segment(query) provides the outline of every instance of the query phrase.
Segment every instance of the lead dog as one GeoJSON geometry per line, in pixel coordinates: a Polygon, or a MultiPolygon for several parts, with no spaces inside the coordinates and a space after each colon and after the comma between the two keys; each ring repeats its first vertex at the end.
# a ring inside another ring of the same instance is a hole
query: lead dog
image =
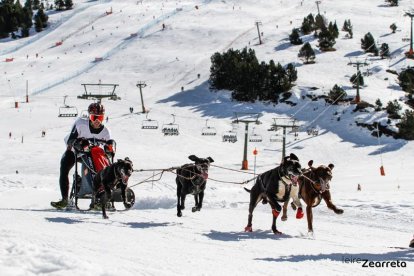
{"type": "Polygon", "coordinates": [[[186,164],[182,166],[176,171],[177,175],[176,179],[177,189],[177,216],[180,217],[182,216],[182,211],[185,207],[185,199],[187,194],[190,194],[194,195],[195,202],[195,206],[192,208],[192,212],[201,211],[202,206],[206,184],[208,177],[208,171],[210,164],[215,161],[211,157],[203,158],[199,158],[194,155],[190,155],[188,158],[196,163],[192,164],[186,164]]]}
{"type": "MultiPolygon", "coordinates": [[[[302,176],[299,179],[299,195],[302,200],[306,203],[306,210],[308,226],[308,232],[313,234],[313,215],[312,208],[318,206],[322,199],[326,202],[327,207],[332,210],[337,214],[342,214],[344,210],[338,208],[333,204],[330,191],[330,183],[333,176],[332,171],[335,165],[331,164],[327,166],[321,165],[317,167],[313,167],[313,159],[308,162],[309,169],[304,171],[302,176]]],[[[286,201],[284,208],[284,215],[286,218],[287,203],[286,201]]]]}
{"type": "Polygon", "coordinates": [[[276,234],[281,234],[276,227],[276,220],[282,208],[278,202],[283,202],[289,199],[292,184],[293,185],[297,185],[298,178],[301,174],[301,166],[298,157],[291,152],[290,156],[285,157],[279,166],[258,176],[254,185],[251,190],[245,189],[246,191],[250,192],[250,201],[249,208],[248,223],[244,230],[247,232],[252,232],[252,224],[253,212],[259,201],[263,201],[263,203],[269,202],[272,209],[272,231],[276,234]]]}
{"type": "MultiPolygon", "coordinates": [[[[127,157],[123,160],[119,158],[116,162],[97,173],[93,181],[94,193],[94,200],[100,199],[100,203],[102,208],[102,214],[104,219],[108,219],[106,212],[106,207],[108,200],[111,200],[112,196],[112,190],[119,186],[121,189],[121,195],[125,208],[130,208],[131,204],[126,201],[126,189],[128,184],[128,180],[131,175],[133,171],[133,164],[131,160],[127,157]]],[[[94,207],[95,201],[90,204],[94,207]]]]}

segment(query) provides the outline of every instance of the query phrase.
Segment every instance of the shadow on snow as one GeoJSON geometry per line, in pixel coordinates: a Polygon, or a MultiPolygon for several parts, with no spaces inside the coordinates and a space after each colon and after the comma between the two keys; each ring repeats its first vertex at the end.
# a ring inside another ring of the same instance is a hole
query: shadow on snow
{"type": "MultiPolygon", "coordinates": [[[[259,260],[273,262],[292,262],[315,261],[324,261],[328,260],[333,261],[342,262],[346,259],[366,259],[369,261],[387,261],[391,260],[408,261],[412,262],[414,258],[414,251],[407,248],[407,249],[402,250],[376,254],[370,253],[351,253],[353,254],[345,253],[333,253],[329,254],[307,255],[295,255],[277,258],[257,258],[254,260],[259,260]]],[[[358,264],[363,264],[363,261],[358,264]]]]}
{"type": "Polygon", "coordinates": [[[277,240],[287,238],[292,238],[292,236],[284,234],[280,235],[275,235],[273,232],[269,230],[265,231],[261,230],[257,230],[253,232],[248,233],[246,232],[224,232],[211,230],[210,233],[204,234],[202,234],[213,240],[226,241],[238,241],[242,240],[263,239],[268,239],[277,240]]]}

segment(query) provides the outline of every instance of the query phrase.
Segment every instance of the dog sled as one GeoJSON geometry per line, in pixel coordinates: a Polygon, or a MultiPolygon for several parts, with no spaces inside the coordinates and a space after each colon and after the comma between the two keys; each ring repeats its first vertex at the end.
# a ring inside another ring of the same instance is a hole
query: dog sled
{"type": "MultiPolygon", "coordinates": [[[[76,159],[75,166],[75,171],[73,177],[73,182],[69,198],[68,209],[74,209],[84,211],[88,211],[93,209],[100,210],[100,202],[98,197],[95,198],[93,184],[93,180],[95,176],[99,171],[112,164],[116,150],[116,146],[115,142],[109,146],[106,141],[95,139],[86,139],[82,140],[78,140],[75,144],[74,147],[76,159]],[[86,209],[84,203],[80,204],[81,200],[84,202],[89,202],[86,209]]],[[[118,186],[111,194],[111,198],[106,205],[108,211],[116,211],[117,205],[122,206],[122,199],[121,190],[118,186]]],[[[126,199],[130,204],[129,208],[122,207],[126,210],[131,208],[135,202],[135,195],[132,189],[128,187],[126,189],[126,199]]]]}

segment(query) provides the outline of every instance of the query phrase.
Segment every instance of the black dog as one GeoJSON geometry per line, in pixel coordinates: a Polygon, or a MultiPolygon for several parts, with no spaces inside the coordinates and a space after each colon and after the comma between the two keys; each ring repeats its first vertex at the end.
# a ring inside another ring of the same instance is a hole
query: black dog
{"type": "MultiPolygon", "coordinates": [[[[93,181],[94,193],[94,200],[100,199],[100,203],[102,207],[102,214],[104,219],[109,218],[106,214],[106,207],[108,200],[111,200],[112,196],[112,190],[119,186],[121,189],[121,194],[122,198],[125,208],[130,208],[131,204],[126,201],[126,191],[128,180],[131,175],[133,171],[133,165],[131,160],[127,157],[123,160],[118,158],[117,162],[105,168],[98,173],[96,175],[93,181]]],[[[95,201],[91,205],[93,208],[95,201]]]]}
{"type": "Polygon", "coordinates": [[[190,155],[188,158],[196,163],[194,164],[188,164],[184,165],[176,171],[177,175],[176,179],[177,189],[177,216],[179,217],[183,216],[181,210],[185,209],[185,199],[187,194],[191,194],[194,195],[195,202],[195,206],[192,208],[192,212],[200,211],[202,207],[202,204],[204,196],[204,191],[206,186],[206,182],[208,177],[208,171],[210,164],[215,161],[211,157],[203,158],[199,158],[194,155],[190,155]]]}
{"type": "Polygon", "coordinates": [[[247,232],[252,232],[252,225],[253,211],[257,204],[262,200],[265,205],[268,201],[272,209],[272,229],[275,234],[280,234],[276,227],[276,219],[281,211],[281,207],[278,202],[283,202],[289,199],[291,187],[292,184],[296,185],[299,177],[302,173],[298,157],[291,153],[289,157],[285,157],[281,165],[258,176],[254,186],[249,190],[245,188],[246,191],[250,192],[250,201],[249,208],[248,223],[244,230],[247,232]]]}

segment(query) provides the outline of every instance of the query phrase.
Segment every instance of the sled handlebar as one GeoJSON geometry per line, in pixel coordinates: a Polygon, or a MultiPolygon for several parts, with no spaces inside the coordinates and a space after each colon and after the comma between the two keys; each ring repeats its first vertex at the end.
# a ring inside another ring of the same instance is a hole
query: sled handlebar
{"type": "Polygon", "coordinates": [[[108,142],[112,141],[111,145],[112,144],[115,148],[116,147],[116,143],[112,140],[105,140],[94,138],[80,138],[76,139],[73,145],[74,149],[78,152],[88,152],[92,147],[99,146],[104,146],[108,145],[108,142]]]}

